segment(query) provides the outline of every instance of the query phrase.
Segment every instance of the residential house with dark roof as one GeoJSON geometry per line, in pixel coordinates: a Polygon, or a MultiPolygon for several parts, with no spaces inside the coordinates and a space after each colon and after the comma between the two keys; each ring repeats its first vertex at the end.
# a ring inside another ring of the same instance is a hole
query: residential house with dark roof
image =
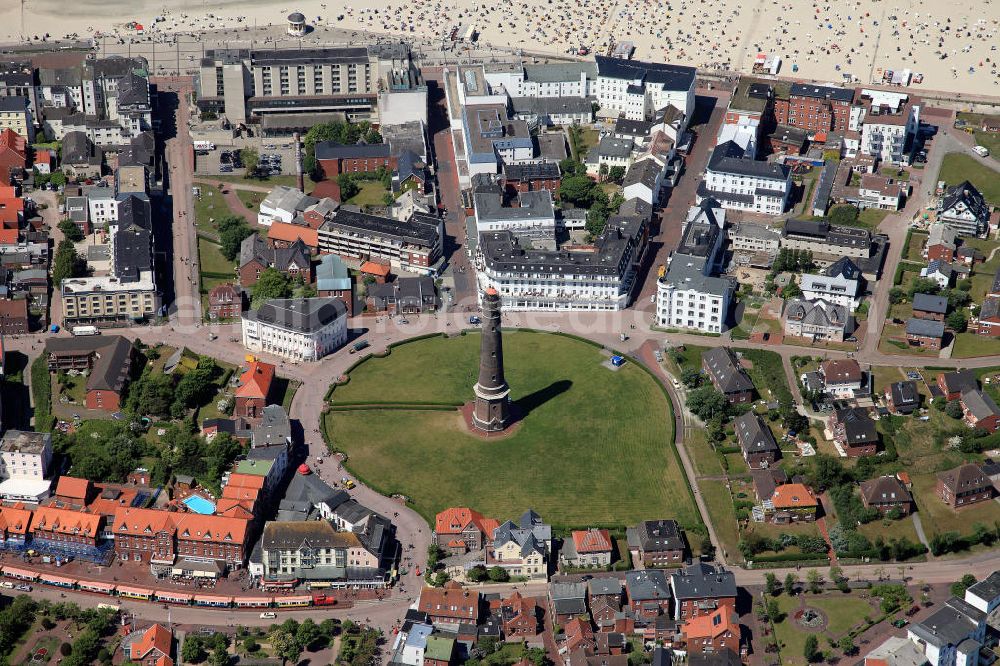
{"type": "Polygon", "coordinates": [[[750,470],[755,495],[760,502],[764,502],[772,497],[776,488],[781,485],[789,482],[789,478],[786,472],[779,466],[764,469],[750,470]]]}
{"type": "Polygon", "coordinates": [[[614,577],[606,577],[600,578],[596,577],[587,582],[589,604],[592,619],[597,626],[602,628],[612,626],[619,617],[622,610],[624,586],[622,579],[614,577]]]}
{"type": "Polygon", "coordinates": [[[822,300],[790,299],[785,302],[783,314],[785,336],[808,338],[814,341],[829,341],[842,342],[847,335],[848,327],[853,331],[852,319],[847,307],[822,300]]]}
{"type": "Polygon", "coordinates": [[[649,620],[658,616],[669,615],[671,606],[672,595],[666,572],[658,569],[642,569],[625,573],[625,589],[628,606],[636,620],[649,620]]]}
{"type": "Polygon", "coordinates": [[[437,296],[433,278],[428,275],[418,277],[399,277],[391,283],[375,284],[368,287],[366,304],[368,313],[409,314],[416,314],[435,311],[437,307],[437,296]]]}
{"type": "Polygon", "coordinates": [[[703,562],[697,562],[674,572],[670,576],[671,589],[675,601],[674,608],[674,619],[679,621],[704,615],[709,615],[718,609],[724,607],[735,610],[737,587],[733,573],[723,567],[703,562]]]}
{"type": "Polygon", "coordinates": [[[89,139],[86,133],[79,131],[71,131],[66,133],[62,140],[62,153],[60,159],[63,171],[69,176],[80,179],[100,177],[102,171],[103,157],[103,150],[89,139]]]}
{"type": "Polygon", "coordinates": [[[502,173],[502,184],[508,195],[515,198],[518,193],[546,190],[556,196],[561,179],[561,172],[557,162],[544,161],[512,164],[504,163],[502,173]]]}
{"type": "Polygon", "coordinates": [[[983,336],[994,337],[1000,337],[1000,296],[989,295],[985,297],[975,318],[970,324],[969,330],[983,336]]]}
{"type": "Polygon", "coordinates": [[[948,301],[946,297],[922,293],[914,294],[912,304],[913,316],[917,318],[930,320],[943,321],[948,309],[948,301]]]}
{"type": "Polygon", "coordinates": [[[748,412],[734,419],[733,424],[743,456],[750,469],[759,469],[769,467],[780,457],[780,450],[770,429],[758,415],[752,412],[748,412]]]}
{"type": "Polygon", "coordinates": [[[884,475],[879,477],[861,482],[860,487],[860,492],[863,505],[867,508],[877,508],[883,515],[892,511],[897,511],[904,516],[909,515],[914,509],[913,499],[910,493],[896,476],[884,475]]]}
{"type": "Polygon", "coordinates": [[[708,376],[714,387],[725,396],[730,403],[746,403],[752,401],[755,388],[752,381],[739,364],[734,353],[727,347],[717,347],[702,353],[702,369],[708,376]]]}
{"type": "Polygon", "coordinates": [[[979,663],[979,652],[986,639],[986,614],[959,598],[953,597],[940,605],[933,613],[919,621],[911,623],[907,628],[907,638],[920,647],[932,666],[970,665],[979,663]]]}
{"type": "Polygon", "coordinates": [[[936,382],[944,397],[949,401],[960,399],[963,394],[968,391],[977,389],[979,385],[975,372],[971,370],[960,370],[958,371],[944,372],[938,375],[936,382]]]}
{"type": "Polygon", "coordinates": [[[941,321],[913,317],[907,320],[905,327],[905,333],[907,344],[912,347],[935,350],[941,349],[945,332],[945,323],[941,321]]]}
{"type": "Polygon", "coordinates": [[[398,158],[387,143],[346,145],[331,141],[322,141],[315,144],[315,155],[317,166],[322,172],[324,178],[328,180],[335,180],[341,173],[374,173],[381,168],[391,172],[396,169],[398,158]]]}
{"type": "Polygon", "coordinates": [[[218,320],[238,319],[242,311],[243,301],[241,292],[230,284],[221,284],[212,288],[208,294],[208,310],[210,319],[218,320]]]}
{"type": "Polygon", "coordinates": [[[334,254],[324,254],[315,269],[317,295],[321,297],[332,297],[342,299],[347,309],[348,318],[353,316],[353,308],[354,302],[352,277],[342,258],[334,254]]]}
{"type": "Polygon", "coordinates": [[[956,240],[957,234],[953,228],[943,222],[933,222],[928,229],[928,237],[924,251],[925,258],[929,261],[937,260],[951,263],[955,258],[956,250],[958,246],[956,240]]]}
{"type": "Polygon", "coordinates": [[[641,561],[645,567],[676,565],[683,561],[687,546],[683,531],[675,520],[661,519],[640,522],[637,526],[628,527],[626,531],[628,545],[634,561],[641,561]]]}
{"type": "Polygon", "coordinates": [[[287,248],[269,247],[259,234],[255,233],[242,241],[237,271],[241,286],[245,288],[252,287],[266,268],[273,268],[291,278],[301,277],[306,283],[312,282],[310,252],[303,242],[297,241],[287,248]]]}
{"type": "Polygon", "coordinates": [[[28,300],[24,298],[14,299],[2,298],[0,301],[0,334],[6,336],[21,335],[29,333],[30,328],[28,304],[28,300]]]}
{"type": "Polygon", "coordinates": [[[979,389],[973,389],[963,393],[960,399],[965,420],[970,426],[983,429],[991,433],[995,432],[1000,425],[1000,409],[990,395],[979,389]]]}
{"type": "Polygon", "coordinates": [[[877,452],[879,437],[875,423],[870,417],[867,409],[860,407],[852,407],[835,410],[830,419],[829,426],[833,433],[835,441],[848,457],[856,457],[873,455],[877,452]]]}
{"type": "Polygon", "coordinates": [[[912,380],[905,380],[891,383],[885,392],[885,398],[886,404],[890,411],[896,414],[910,414],[920,406],[921,396],[918,390],[916,382],[912,380]]]}
{"type": "Polygon", "coordinates": [[[487,566],[499,566],[507,571],[511,578],[546,579],[547,573],[546,548],[535,537],[531,529],[522,528],[510,521],[506,521],[493,531],[492,544],[487,555],[487,566]]]}
{"type": "Polygon", "coordinates": [[[540,624],[540,610],[536,601],[533,597],[524,597],[516,590],[508,596],[499,602],[499,613],[503,628],[503,635],[506,640],[531,638],[539,634],[540,624]]]}
{"type": "Polygon", "coordinates": [[[991,480],[978,465],[967,463],[953,469],[938,473],[935,489],[936,494],[947,504],[952,508],[956,509],[992,499],[994,492],[994,488],[991,480]]]}
{"type": "Polygon", "coordinates": [[[564,623],[575,617],[587,614],[587,583],[550,583],[549,588],[549,605],[552,615],[552,623],[564,623]]]}
{"type": "Polygon", "coordinates": [[[840,399],[854,398],[856,393],[861,392],[864,375],[858,362],[853,359],[835,359],[821,362],[819,372],[823,379],[825,392],[833,397],[840,399]]]}
{"type": "Polygon", "coordinates": [[[45,345],[49,371],[53,372],[74,370],[79,371],[89,371],[86,383],[86,409],[116,412],[120,410],[122,396],[128,383],[134,355],[132,342],[117,334],[67,338],[47,338],[45,345]]]}
{"type": "Polygon", "coordinates": [[[982,194],[973,184],[966,180],[947,189],[941,199],[938,208],[938,219],[953,229],[959,236],[983,236],[989,229],[990,208],[982,194]]]}
{"type": "Polygon", "coordinates": [[[985,613],[991,613],[998,607],[1000,607],[1000,571],[994,571],[985,578],[975,583],[967,588],[964,597],[965,601],[976,608],[985,613]]]}

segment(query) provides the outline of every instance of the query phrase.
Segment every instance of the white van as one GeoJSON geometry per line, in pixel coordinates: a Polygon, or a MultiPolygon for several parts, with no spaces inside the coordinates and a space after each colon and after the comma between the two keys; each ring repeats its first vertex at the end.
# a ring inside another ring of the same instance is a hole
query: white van
{"type": "Polygon", "coordinates": [[[973,149],[979,156],[984,157],[988,157],[990,153],[986,147],[980,145],[976,145],[973,149]]]}
{"type": "Polygon", "coordinates": [[[275,612],[271,611],[267,611],[260,613],[260,619],[276,619],[277,616],[275,612]]]}

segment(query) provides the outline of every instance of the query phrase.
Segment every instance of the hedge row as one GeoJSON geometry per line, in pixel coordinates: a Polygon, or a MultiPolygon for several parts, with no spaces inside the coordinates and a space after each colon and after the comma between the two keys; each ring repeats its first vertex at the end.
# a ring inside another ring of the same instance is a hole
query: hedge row
{"type": "Polygon", "coordinates": [[[47,356],[43,353],[31,364],[31,390],[34,407],[35,430],[41,432],[50,432],[55,424],[55,420],[51,412],[52,408],[51,380],[47,364],[47,356]]]}
{"type": "Polygon", "coordinates": [[[428,406],[447,407],[451,408],[456,407],[462,407],[465,403],[458,401],[447,401],[443,402],[429,401],[381,401],[338,402],[332,408],[343,407],[353,407],[362,406],[366,407],[395,406],[428,406]]]}
{"type": "Polygon", "coordinates": [[[436,405],[402,404],[372,404],[368,405],[348,405],[346,406],[334,405],[329,408],[329,411],[336,412],[361,411],[378,411],[387,410],[410,411],[444,411],[448,412],[455,411],[456,407],[452,406],[436,405]]]}

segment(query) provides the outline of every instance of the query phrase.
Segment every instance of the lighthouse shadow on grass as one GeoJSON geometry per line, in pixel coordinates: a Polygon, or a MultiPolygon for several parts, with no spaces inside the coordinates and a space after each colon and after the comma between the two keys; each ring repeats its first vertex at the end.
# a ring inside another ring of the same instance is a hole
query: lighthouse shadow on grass
{"type": "Polygon", "coordinates": [[[568,380],[560,380],[554,382],[543,388],[522,397],[512,402],[512,415],[514,420],[519,421],[523,420],[529,416],[531,412],[544,404],[569,390],[572,386],[572,381],[568,380]]]}

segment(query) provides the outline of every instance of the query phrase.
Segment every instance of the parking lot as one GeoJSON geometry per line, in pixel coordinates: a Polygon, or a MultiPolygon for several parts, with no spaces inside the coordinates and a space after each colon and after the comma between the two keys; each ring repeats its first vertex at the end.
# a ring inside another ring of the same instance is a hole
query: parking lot
{"type": "Polygon", "coordinates": [[[294,147],[291,139],[250,139],[235,141],[231,144],[227,145],[216,142],[216,149],[203,154],[195,153],[195,173],[201,175],[213,175],[228,174],[243,175],[242,166],[236,166],[231,158],[245,148],[257,149],[261,167],[267,167],[270,176],[295,175],[294,147]],[[226,155],[231,156],[227,161],[226,155]]]}

